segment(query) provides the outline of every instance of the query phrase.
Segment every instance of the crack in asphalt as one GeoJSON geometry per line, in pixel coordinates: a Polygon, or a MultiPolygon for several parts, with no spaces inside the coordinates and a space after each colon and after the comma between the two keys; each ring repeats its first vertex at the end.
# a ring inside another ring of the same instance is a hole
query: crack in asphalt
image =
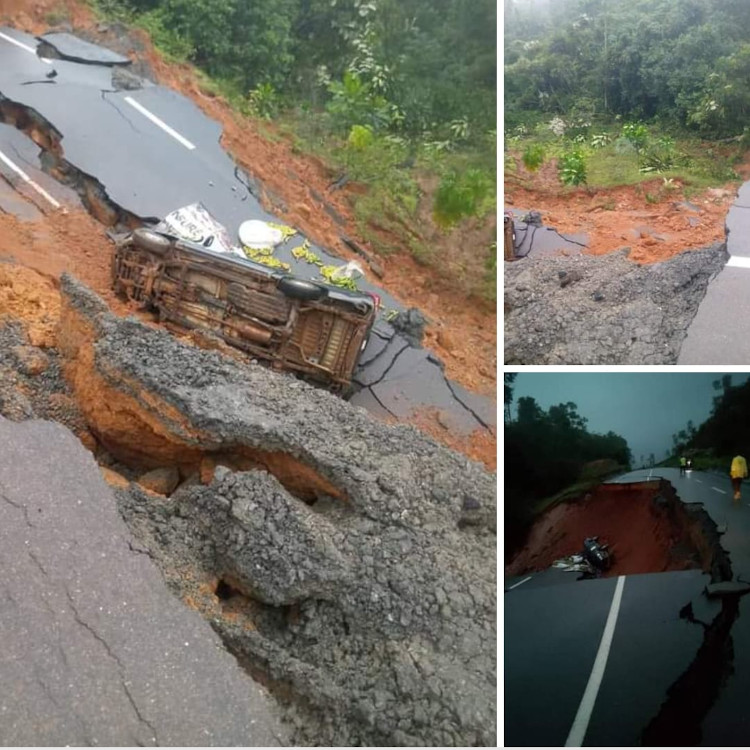
{"type": "Polygon", "coordinates": [[[127,543],[130,550],[137,554],[144,555],[148,557],[153,560],[154,560],[153,554],[151,552],[148,548],[143,548],[133,545],[132,541],[129,540],[127,543]]]}
{"type": "Polygon", "coordinates": [[[534,235],[539,228],[537,225],[529,225],[527,224],[523,231],[523,238],[516,248],[515,257],[520,258],[526,257],[530,252],[533,246],[534,235]],[[519,252],[526,242],[528,237],[529,243],[529,248],[523,253],[519,252]],[[531,226],[533,230],[530,237],[528,231],[530,226],[531,226]]]}
{"type": "Polygon", "coordinates": [[[102,90],[100,92],[102,100],[109,104],[113,108],[117,111],[120,116],[127,122],[133,131],[137,133],[142,134],[142,132],[137,129],[133,123],[120,109],[116,104],[107,98],[106,93],[116,93],[115,91],[109,90],[102,90]]]}
{"type": "MultiPolygon", "coordinates": [[[[234,170],[234,174],[235,178],[240,184],[244,186],[249,194],[259,202],[261,202],[261,198],[257,193],[255,188],[251,186],[249,177],[246,177],[247,181],[240,176],[240,172],[245,172],[237,165],[235,165],[234,170]]],[[[243,197],[243,201],[247,199],[247,196],[243,197]]]]}
{"type": "Polygon", "coordinates": [[[398,419],[397,415],[386,406],[383,402],[378,396],[373,389],[372,386],[365,386],[370,393],[380,406],[392,416],[397,419],[398,419]]]}
{"type": "Polygon", "coordinates": [[[466,410],[487,430],[491,433],[493,433],[492,427],[488,424],[469,406],[458,396],[453,387],[450,380],[443,374],[445,382],[454,399],[466,410]]]}
{"type": "MultiPolygon", "coordinates": [[[[388,346],[386,345],[376,354],[369,359],[365,361],[361,361],[358,365],[358,370],[362,370],[381,357],[387,350],[388,346]]],[[[391,341],[388,338],[387,341],[391,341]]]]}
{"type": "Polygon", "coordinates": [[[392,335],[388,336],[385,335],[376,329],[374,327],[371,332],[373,334],[377,336],[382,340],[387,341],[387,342],[392,340],[395,334],[390,334],[392,335]]]}
{"type": "MultiPolygon", "coordinates": [[[[368,384],[357,381],[352,381],[364,387],[371,388],[381,382],[392,368],[403,352],[411,347],[410,343],[406,343],[395,355],[390,363],[378,379],[373,382],[368,384]]],[[[389,347],[385,347],[384,352],[387,348],[389,347]]]]}
{"type": "Polygon", "coordinates": [[[569,238],[558,232],[557,230],[547,226],[548,231],[551,231],[558,235],[559,237],[572,244],[574,244],[584,248],[588,248],[588,245],[569,238]]]}
{"type": "Polygon", "coordinates": [[[702,743],[702,723],[733,671],[734,653],[731,631],[734,623],[739,616],[739,595],[722,597],[722,608],[709,626],[697,621],[692,615],[692,604],[686,605],[680,612],[681,617],[704,627],[704,639],[694,658],[688,667],[667,690],[667,697],[656,715],[643,730],[640,738],[642,746],[696,746],[702,743]]]}
{"type": "Polygon", "coordinates": [[[125,678],[125,668],[122,662],[115,652],[113,652],[106,640],[100,636],[94,628],[81,617],[69,590],[65,587],[65,592],[75,621],[82,627],[91,634],[92,637],[102,645],[108,655],[117,665],[120,676],[120,680],[123,690],[139,721],[151,731],[153,740],[157,746],[159,745],[157,732],[155,728],[142,714],[129,688],[128,682],[125,678]]]}
{"type": "Polygon", "coordinates": [[[0,497],[4,500],[9,504],[19,510],[21,510],[24,516],[27,526],[31,528],[37,528],[30,520],[28,512],[28,508],[24,505],[17,503],[12,500],[0,490],[0,497]]]}

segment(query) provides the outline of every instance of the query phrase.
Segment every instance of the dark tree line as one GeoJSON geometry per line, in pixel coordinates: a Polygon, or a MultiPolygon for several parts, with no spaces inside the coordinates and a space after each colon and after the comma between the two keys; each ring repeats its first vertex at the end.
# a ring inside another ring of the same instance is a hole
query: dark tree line
{"type": "Polygon", "coordinates": [[[712,138],[743,133],[750,111],[750,3],[743,0],[571,0],[505,0],[505,99],[506,127],[526,121],[530,114],[551,113],[583,118],[620,116],[627,120],[659,118],[669,123],[694,129],[712,138]]]}
{"type": "Polygon", "coordinates": [[[341,105],[369,113],[370,123],[413,134],[434,130],[435,126],[460,121],[478,134],[496,126],[497,10],[496,0],[97,0],[102,5],[130,9],[153,30],[158,41],[189,59],[215,78],[230,82],[243,92],[256,91],[256,97],[274,95],[315,106],[338,95],[341,105]]]}
{"type": "Polygon", "coordinates": [[[595,461],[609,460],[624,468],[630,468],[631,452],[625,439],[611,431],[603,435],[589,432],[587,428],[587,420],[578,413],[576,404],[570,402],[552,406],[545,412],[532,397],[522,397],[517,401],[514,419],[512,415],[514,374],[504,376],[506,416],[504,439],[504,495],[507,538],[517,536],[531,519],[533,507],[540,500],[551,496],[577,481],[588,463],[595,461]]]}
{"type": "Polygon", "coordinates": [[[740,454],[750,458],[750,380],[742,384],[733,387],[730,374],[713,383],[717,394],[714,398],[711,416],[697,428],[685,430],[686,436],[678,432],[678,436],[687,438],[679,442],[678,448],[711,450],[717,457],[726,457],[740,454]]]}

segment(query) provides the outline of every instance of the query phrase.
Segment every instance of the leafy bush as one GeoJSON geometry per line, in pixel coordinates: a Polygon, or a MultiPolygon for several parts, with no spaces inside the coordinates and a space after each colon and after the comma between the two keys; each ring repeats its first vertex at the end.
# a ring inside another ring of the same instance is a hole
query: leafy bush
{"type": "Polygon", "coordinates": [[[648,128],[642,123],[627,123],[623,125],[622,132],[623,136],[637,151],[641,151],[645,147],[648,140],[648,128]]]}
{"type": "Polygon", "coordinates": [[[267,119],[271,119],[279,110],[281,102],[278,94],[271,83],[260,83],[253,89],[248,92],[247,97],[248,102],[251,112],[257,116],[267,119]]]}
{"type": "Polygon", "coordinates": [[[374,138],[372,130],[368,126],[353,125],[349,133],[347,140],[348,146],[358,151],[362,151],[372,145],[374,138]]]}
{"type": "Polygon", "coordinates": [[[162,10],[158,8],[152,11],[142,14],[138,19],[138,24],[148,32],[156,46],[168,56],[177,61],[185,61],[193,57],[195,50],[192,42],[173,28],[162,10]]]}
{"type": "Polygon", "coordinates": [[[343,74],[342,81],[332,81],[328,86],[328,90],[331,95],[331,100],[326,104],[326,109],[332,117],[335,125],[346,131],[354,125],[368,125],[375,131],[385,129],[392,121],[393,109],[386,99],[382,96],[373,92],[371,85],[363,81],[356,72],[348,71],[343,74]]]}
{"type": "Polygon", "coordinates": [[[558,159],[558,172],[561,182],[566,185],[577,185],[586,184],[587,178],[584,153],[580,150],[576,150],[571,152],[564,154],[558,159]]]}
{"type": "Polygon", "coordinates": [[[478,169],[469,169],[462,174],[450,172],[443,178],[436,193],[433,211],[434,217],[437,223],[444,228],[448,228],[454,225],[464,218],[479,215],[488,200],[494,198],[494,184],[490,177],[484,172],[478,169]]]}
{"type": "Polygon", "coordinates": [[[601,133],[599,134],[594,134],[591,138],[591,144],[592,148],[597,149],[602,148],[608,144],[610,140],[609,134],[605,133],[601,133]]]}
{"type": "Polygon", "coordinates": [[[543,145],[539,144],[530,144],[524,151],[522,158],[523,164],[529,171],[534,172],[543,164],[545,156],[545,150],[543,145]]]}

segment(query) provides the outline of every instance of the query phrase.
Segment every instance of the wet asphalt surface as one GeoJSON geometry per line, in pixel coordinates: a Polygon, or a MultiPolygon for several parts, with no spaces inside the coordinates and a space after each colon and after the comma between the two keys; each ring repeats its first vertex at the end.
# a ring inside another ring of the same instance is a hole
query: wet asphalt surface
{"type": "Polygon", "coordinates": [[[206,621],[171,595],[156,565],[132,538],[92,456],[69,431],[57,423],[38,421],[13,423],[0,417],[0,570],[0,743],[4,746],[170,746],[285,745],[273,700],[242,670],[206,621]]]}
{"type": "Polygon", "coordinates": [[[750,364],[750,342],[743,333],[750,324],[750,306],[748,291],[750,287],[750,245],[746,242],[750,228],[750,183],[746,183],[740,187],[736,198],[726,217],[727,248],[730,258],[727,264],[709,285],[707,292],[689,329],[678,360],[678,364],[750,364]]]}
{"type": "MultiPolygon", "coordinates": [[[[750,728],[750,709],[746,700],[750,689],[750,600],[747,596],[710,599],[703,593],[711,578],[697,569],[689,571],[626,576],[611,648],[584,741],[585,746],[637,745],[652,746],[745,746],[750,728]]],[[[509,578],[505,582],[505,744],[511,746],[564,745],[588,682],[610,608],[617,578],[576,581],[576,574],[552,570],[509,578]]],[[[726,527],[720,544],[729,553],[734,581],[750,581],[750,488],[746,484],[742,501],[733,505],[729,476],[694,471],[680,477],[678,469],[655,469],[628,473],[612,481],[629,482],[663,477],[670,482],[684,503],[700,503],[718,527],[726,527]]]]}
{"type": "MultiPolygon", "coordinates": [[[[46,35],[43,40],[69,59],[46,60],[37,55],[39,40],[18,30],[0,27],[0,96],[35,110],[61,133],[65,160],[101,183],[110,199],[120,207],[145,220],[156,220],[177,208],[199,201],[236,237],[239,225],[248,218],[279,222],[278,218],[263,209],[258,199],[262,187],[236,167],[230,156],[220,147],[221,126],[207,117],[188,99],[167,88],[144,81],[137,90],[115,90],[112,70],[127,68],[121,56],[66,34],[46,35]]],[[[413,348],[381,315],[354,379],[360,390],[350,401],[380,415],[403,417],[420,408],[438,408],[453,431],[468,434],[474,430],[496,428],[496,403],[470,392],[444,377],[439,359],[426,349],[413,348]]],[[[16,162],[34,180],[58,199],[67,191],[42,172],[38,148],[25,135],[0,124],[0,151],[16,162]]],[[[290,252],[305,240],[299,233],[276,251],[276,256],[292,265],[292,272],[307,279],[314,276],[310,265],[295,259],[290,252]]],[[[0,209],[33,219],[34,210],[21,206],[0,178],[0,209]]],[[[383,299],[383,311],[404,309],[386,291],[363,279],[359,288],[377,292],[383,299]]],[[[342,260],[313,245],[312,249],[328,264],[340,265],[342,260]]],[[[0,161],[0,174],[15,184],[24,182],[0,161]]],[[[31,203],[39,203],[39,197],[32,194],[31,203]]],[[[30,190],[20,185],[25,197],[30,190]]]]}

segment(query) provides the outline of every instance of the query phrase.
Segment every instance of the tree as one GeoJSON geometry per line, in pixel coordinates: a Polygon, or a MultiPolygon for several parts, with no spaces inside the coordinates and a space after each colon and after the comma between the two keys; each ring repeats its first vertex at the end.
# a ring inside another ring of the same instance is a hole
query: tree
{"type": "Polygon", "coordinates": [[[517,373],[504,373],[504,399],[505,421],[506,424],[512,420],[511,408],[513,397],[513,386],[517,376],[517,373]]]}

